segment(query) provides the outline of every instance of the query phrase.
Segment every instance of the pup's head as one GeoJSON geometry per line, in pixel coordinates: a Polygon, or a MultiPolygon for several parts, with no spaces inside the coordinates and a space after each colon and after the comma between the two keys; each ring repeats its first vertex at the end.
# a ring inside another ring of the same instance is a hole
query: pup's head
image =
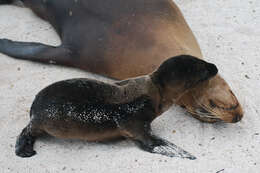
{"type": "Polygon", "coordinates": [[[187,91],[198,84],[204,81],[209,79],[217,74],[218,70],[214,64],[208,63],[192,56],[186,55],[180,55],[182,56],[173,57],[169,59],[162,63],[158,69],[152,74],[152,78],[155,83],[160,87],[164,95],[173,101],[177,101],[177,99],[187,91]]]}

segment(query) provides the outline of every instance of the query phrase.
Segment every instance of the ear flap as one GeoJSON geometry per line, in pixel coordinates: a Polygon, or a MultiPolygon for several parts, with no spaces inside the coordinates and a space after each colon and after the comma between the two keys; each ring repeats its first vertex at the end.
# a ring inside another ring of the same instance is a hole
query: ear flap
{"type": "Polygon", "coordinates": [[[209,77],[215,76],[218,72],[218,70],[216,66],[217,65],[215,65],[211,63],[207,63],[207,68],[209,72],[209,77]]]}

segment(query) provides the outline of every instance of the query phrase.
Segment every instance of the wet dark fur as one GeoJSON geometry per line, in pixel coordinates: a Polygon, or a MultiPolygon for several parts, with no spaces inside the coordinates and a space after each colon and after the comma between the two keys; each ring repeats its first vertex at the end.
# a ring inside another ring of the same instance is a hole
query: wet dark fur
{"type": "Polygon", "coordinates": [[[149,75],[131,79],[111,84],[89,79],[74,79],[58,82],[47,87],[40,92],[36,97],[32,105],[30,115],[30,123],[23,131],[18,138],[16,146],[16,155],[23,157],[29,157],[35,154],[33,147],[36,138],[45,133],[56,137],[67,138],[85,139],[91,141],[100,141],[120,137],[122,136],[133,140],[143,149],[147,151],[173,157],[177,156],[192,159],[196,158],[180,148],[169,142],[159,138],[151,134],[150,124],[154,119],[165,111],[187,90],[201,81],[207,80],[217,74],[217,69],[215,65],[207,63],[194,57],[182,56],[171,58],[161,65],[158,70],[149,75]],[[180,69],[191,69],[184,72],[180,69]],[[186,63],[187,60],[192,63],[186,63]]]}

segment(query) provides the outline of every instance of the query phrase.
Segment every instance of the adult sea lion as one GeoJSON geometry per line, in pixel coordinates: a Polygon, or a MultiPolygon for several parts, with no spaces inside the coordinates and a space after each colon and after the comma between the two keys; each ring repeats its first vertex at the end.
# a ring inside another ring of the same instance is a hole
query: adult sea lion
{"type": "MultiPolygon", "coordinates": [[[[50,22],[61,38],[62,44],[56,47],[39,43],[20,42],[4,39],[0,39],[0,52],[18,59],[20,59],[71,66],[99,74],[118,79],[123,79],[151,73],[164,61],[169,57],[185,54],[192,55],[199,58],[202,58],[201,50],[193,34],[177,6],[170,0],[66,0],[21,0],[25,6],[31,8],[39,17],[50,22]]],[[[213,122],[221,120],[234,123],[240,121],[243,115],[242,109],[237,99],[224,79],[218,75],[209,81],[202,83],[192,90],[188,92],[179,100],[178,104],[184,106],[195,117],[201,120],[209,122],[213,122]]],[[[0,0],[0,4],[10,4],[15,0],[0,0]]]]}
{"type": "Polygon", "coordinates": [[[179,156],[184,158],[195,159],[195,157],[180,148],[169,142],[154,136],[151,132],[150,123],[176,102],[183,93],[197,84],[210,78],[216,75],[218,71],[215,65],[193,57],[184,55],[173,58],[167,60],[152,74],[110,84],[90,79],[73,79],[57,82],[47,87],[38,93],[32,105],[30,112],[30,122],[23,130],[17,140],[16,147],[16,154],[21,157],[30,157],[37,153],[33,149],[34,142],[37,137],[45,133],[59,138],[80,139],[85,139],[91,141],[101,141],[122,136],[134,140],[143,150],[164,155],[171,157],[179,156]]]}

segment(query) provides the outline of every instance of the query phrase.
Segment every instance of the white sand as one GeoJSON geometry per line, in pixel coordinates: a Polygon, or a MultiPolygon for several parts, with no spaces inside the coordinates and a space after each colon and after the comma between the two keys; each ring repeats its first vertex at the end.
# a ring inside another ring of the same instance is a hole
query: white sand
{"type": "MultiPolygon", "coordinates": [[[[198,159],[194,161],[177,158],[170,158],[141,151],[131,141],[121,141],[116,143],[102,144],[91,143],[80,141],[68,141],[51,138],[45,138],[37,141],[35,147],[38,154],[34,157],[27,159],[16,157],[14,153],[14,146],[16,137],[29,120],[28,111],[36,93],[46,86],[56,81],[76,77],[95,77],[88,73],[68,68],[44,65],[25,61],[19,61],[0,54],[0,161],[0,173],[15,172],[85,172],[90,173],[95,172],[118,173],[126,172],[141,173],[151,172],[158,173],[168,172],[183,173],[215,173],[219,171],[226,173],[259,173],[260,166],[260,80],[260,0],[218,0],[214,1],[206,0],[178,0],[177,2],[200,43],[203,53],[207,60],[216,64],[221,73],[231,86],[238,97],[245,111],[245,115],[242,122],[235,124],[210,124],[202,123],[191,117],[180,108],[173,108],[153,123],[153,129],[156,134],[173,142],[177,145],[194,154],[198,159]],[[176,129],[176,133],[171,132],[176,129]],[[249,76],[248,80],[245,75],[249,76]]],[[[0,38],[6,38],[23,41],[38,41],[55,45],[59,44],[59,39],[50,25],[38,18],[28,9],[11,6],[0,6],[0,38]]]]}

